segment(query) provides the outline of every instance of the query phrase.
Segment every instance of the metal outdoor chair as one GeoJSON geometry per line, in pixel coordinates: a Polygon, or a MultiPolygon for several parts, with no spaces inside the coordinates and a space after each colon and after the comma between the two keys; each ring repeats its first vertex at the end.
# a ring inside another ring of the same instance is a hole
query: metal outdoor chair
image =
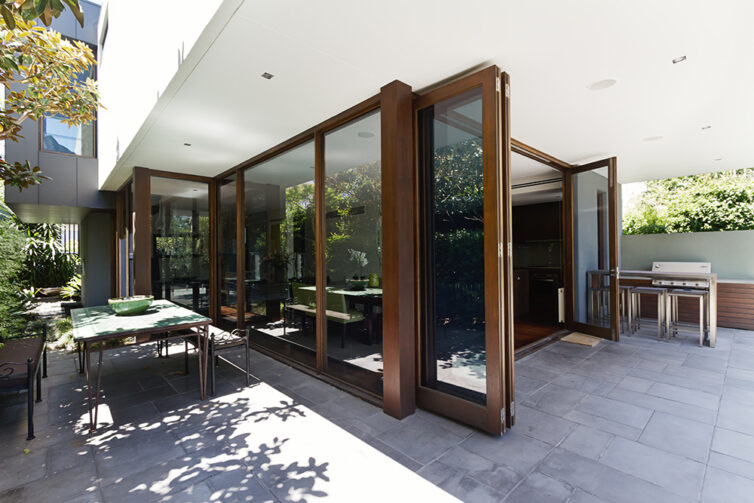
{"type": "Polygon", "coordinates": [[[8,340],[4,344],[0,351],[0,393],[17,393],[21,391],[27,391],[28,422],[27,427],[27,440],[35,439],[33,418],[34,406],[34,388],[36,379],[36,402],[41,402],[41,379],[47,376],[46,331],[45,325],[41,335],[8,340]]]}

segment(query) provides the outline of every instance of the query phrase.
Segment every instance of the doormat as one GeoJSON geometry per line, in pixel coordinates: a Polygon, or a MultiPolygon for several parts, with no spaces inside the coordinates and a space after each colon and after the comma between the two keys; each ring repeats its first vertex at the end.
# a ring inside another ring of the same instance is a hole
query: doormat
{"type": "Polygon", "coordinates": [[[576,332],[574,332],[566,336],[561,339],[562,341],[592,347],[598,344],[602,340],[596,337],[576,332]]]}

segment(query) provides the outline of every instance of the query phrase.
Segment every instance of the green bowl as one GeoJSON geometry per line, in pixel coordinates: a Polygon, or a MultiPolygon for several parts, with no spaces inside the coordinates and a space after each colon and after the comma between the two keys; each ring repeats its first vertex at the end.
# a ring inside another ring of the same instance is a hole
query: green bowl
{"type": "Polygon", "coordinates": [[[113,310],[118,315],[124,316],[141,314],[147,310],[153,302],[154,298],[153,296],[145,296],[138,296],[119,298],[114,298],[108,299],[108,304],[113,310]]]}

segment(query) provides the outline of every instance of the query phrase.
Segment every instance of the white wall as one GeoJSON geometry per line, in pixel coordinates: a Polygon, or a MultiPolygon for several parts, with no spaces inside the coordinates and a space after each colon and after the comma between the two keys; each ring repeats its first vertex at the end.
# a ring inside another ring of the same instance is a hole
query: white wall
{"type": "Polygon", "coordinates": [[[718,274],[718,279],[754,280],[754,231],[727,231],[723,232],[712,232],[644,235],[621,235],[621,245],[622,257],[621,268],[628,270],[634,269],[643,270],[649,269],[653,261],[703,261],[712,263],[712,271],[718,274]]]}
{"type": "Polygon", "coordinates": [[[111,0],[103,5],[99,31],[99,40],[102,44],[102,31],[107,22],[107,33],[104,46],[100,50],[101,57],[98,69],[98,80],[103,108],[99,110],[98,120],[99,181],[103,183],[119,158],[128,146],[178,69],[183,58],[187,55],[221,3],[221,0],[111,0]]]}

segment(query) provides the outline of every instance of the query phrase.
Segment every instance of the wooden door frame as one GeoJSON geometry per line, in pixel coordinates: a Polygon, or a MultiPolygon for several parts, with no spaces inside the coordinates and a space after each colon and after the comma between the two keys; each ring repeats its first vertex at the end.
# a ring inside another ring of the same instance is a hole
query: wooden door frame
{"type": "MultiPolygon", "coordinates": [[[[503,74],[497,66],[492,66],[435,89],[415,99],[413,105],[416,153],[415,163],[419,171],[424,170],[419,161],[419,128],[418,113],[422,109],[475,88],[481,88],[483,104],[482,118],[483,172],[484,195],[484,245],[486,380],[486,405],[472,402],[426,386],[422,384],[423,350],[417,351],[417,405],[435,411],[495,435],[501,435],[509,423],[510,411],[505,402],[509,395],[506,386],[509,354],[503,341],[505,335],[504,320],[508,311],[502,302],[506,296],[501,279],[506,275],[502,254],[504,230],[502,219],[503,213],[501,199],[503,195],[502,181],[508,168],[507,158],[510,144],[508,123],[501,117],[508,111],[508,105],[503,103],[502,83],[507,81],[507,75],[503,74]]],[[[416,284],[425,284],[426,244],[416,255],[416,284]]],[[[416,342],[419,348],[424,347],[424,339],[429,322],[424,311],[426,290],[426,284],[421,294],[422,315],[418,324],[424,328],[419,331],[420,339],[416,342]]],[[[418,192],[426,187],[417,187],[416,200],[421,200],[418,192]]],[[[426,217],[416,219],[418,228],[426,217]]],[[[425,205],[421,204],[422,212],[425,205]]]]}

